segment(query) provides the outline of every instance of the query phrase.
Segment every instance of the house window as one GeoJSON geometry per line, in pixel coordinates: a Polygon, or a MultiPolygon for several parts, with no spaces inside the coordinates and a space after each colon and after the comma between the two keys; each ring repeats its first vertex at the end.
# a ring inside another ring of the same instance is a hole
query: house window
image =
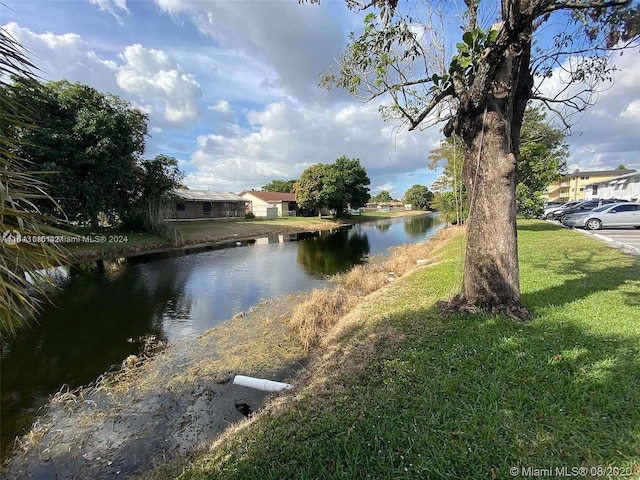
{"type": "Polygon", "coordinates": [[[212,210],[212,206],[211,202],[207,202],[203,203],[203,213],[206,213],[210,214],[212,210]]]}
{"type": "Polygon", "coordinates": [[[580,177],[580,180],[587,180],[591,177],[587,176],[584,176],[580,177]]]}
{"type": "Polygon", "coordinates": [[[597,195],[598,191],[598,187],[599,186],[596,185],[592,186],[592,193],[593,195],[597,195]]]}
{"type": "Polygon", "coordinates": [[[579,190],[581,192],[582,192],[586,189],[584,187],[580,187],[579,190]]]}
{"type": "Polygon", "coordinates": [[[186,206],[185,203],[177,203],[176,210],[179,211],[184,211],[186,210],[186,206]]]}

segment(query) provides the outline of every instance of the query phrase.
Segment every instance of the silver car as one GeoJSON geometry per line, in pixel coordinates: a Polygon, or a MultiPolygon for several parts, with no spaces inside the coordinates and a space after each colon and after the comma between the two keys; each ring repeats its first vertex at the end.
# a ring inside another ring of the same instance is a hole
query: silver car
{"type": "Polygon", "coordinates": [[[565,215],[562,219],[562,224],[573,227],[580,227],[592,230],[597,230],[603,227],[627,227],[632,226],[636,228],[640,228],[640,203],[634,203],[627,202],[621,203],[606,204],[589,211],[565,215]]]}

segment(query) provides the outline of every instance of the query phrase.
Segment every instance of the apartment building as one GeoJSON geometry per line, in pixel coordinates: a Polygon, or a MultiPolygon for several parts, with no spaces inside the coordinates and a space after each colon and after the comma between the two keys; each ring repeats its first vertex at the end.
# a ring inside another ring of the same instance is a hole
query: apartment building
{"type": "Polygon", "coordinates": [[[565,202],[577,200],[586,200],[586,190],[588,185],[597,184],[619,176],[634,173],[636,170],[627,170],[615,169],[617,170],[593,171],[581,171],[577,170],[570,174],[565,175],[551,183],[543,194],[545,201],[560,201],[565,202]]]}
{"type": "Polygon", "coordinates": [[[634,172],[611,178],[604,181],[596,182],[586,186],[585,191],[585,199],[588,200],[598,198],[598,199],[615,198],[632,201],[640,201],[640,172],[634,172]]]}

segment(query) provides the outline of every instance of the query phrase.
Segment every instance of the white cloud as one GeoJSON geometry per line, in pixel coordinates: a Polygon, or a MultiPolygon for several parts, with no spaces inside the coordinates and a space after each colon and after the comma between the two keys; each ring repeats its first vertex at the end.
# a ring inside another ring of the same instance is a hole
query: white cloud
{"type": "Polygon", "coordinates": [[[34,55],[35,62],[48,79],[66,79],[87,84],[101,91],[115,93],[130,101],[150,115],[161,113],[165,121],[177,125],[191,124],[199,119],[199,100],[202,94],[200,87],[194,75],[187,73],[164,51],[145,48],[138,44],[128,46],[117,56],[120,62],[100,59],[81,36],[71,33],[56,35],[50,32],[38,34],[27,28],[21,27],[15,23],[9,23],[4,27],[10,33],[34,55]]]}
{"type": "Polygon", "coordinates": [[[50,32],[38,34],[27,28],[20,27],[17,23],[9,23],[3,27],[21,44],[28,50],[33,61],[40,70],[40,74],[50,79],[59,79],[66,78],[72,81],[79,81],[90,85],[100,90],[114,93],[118,90],[115,81],[115,73],[118,67],[114,62],[101,60],[82,37],[74,33],[66,33],[58,36],[50,32]]]}
{"type": "Polygon", "coordinates": [[[227,114],[231,112],[231,107],[228,101],[224,100],[220,100],[216,105],[207,107],[208,110],[215,111],[225,114],[227,114]]]}
{"type": "Polygon", "coordinates": [[[167,54],[160,50],[146,49],[139,44],[126,47],[120,58],[126,63],[118,69],[116,76],[119,87],[126,91],[148,99],[157,99],[165,103],[164,116],[167,121],[177,123],[188,123],[199,119],[199,112],[198,101],[202,94],[200,87],[194,76],[183,72],[177,64],[171,60],[167,54]]]}
{"type": "Polygon", "coordinates": [[[226,0],[203,2],[184,0],[156,0],[157,4],[165,11],[173,15],[187,15],[199,30],[212,38],[224,48],[241,50],[253,59],[266,65],[275,72],[275,78],[264,77],[259,80],[264,87],[281,89],[302,101],[316,101],[325,98],[347,98],[345,92],[338,91],[330,93],[317,87],[321,74],[334,64],[342,49],[345,39],[338,20],[327,5],[299,5],[296,1],[246,2],[230,2],[226,0]]]}
{"type": "MultiPolygon", "coordinates": [[[[571,136],[567,137],[571,153],[569,172],[578,167],[581,171],[612,169],[623,163],[630,168],[640,169],[640,137],[637,133],[637,124],[640,119],[640,68],[635,55],[631,53],[614,58],[618,71],[613,73],[614,83],[600,85],[601,89],[592,108],[578,116],[573,117],[574,123],[571,136]]],[[[546,95],[559,91],[563,84],[557,71],[553,77],[543,84],[542,93],[546,95]]],[[[569,88],[568,93],[576,93],[584,85],[576,84],[569,88]]]]}
{"type": "Polygon", "coordinates": [[[628,121],[633,121],[640,122],[640,99],[632,102],[627,106],[621,114],[621,117],[630,120],[628,121]]]}
{"type": "Polygon", "coordinates": [[[98,6],[100,11],[104,11],[109,13],[115,18],[119,25],[123,25],[124,23],[122,19],[118,14],[118,10],[121,10],[129,14],[129,11],[126,4],[126,0],[88,0],[92,4],[98,6]]]}
{"type": "Polygon", "coordinates": [[[280,87],[266,88],[263,83],[264,79],[276,78],[278,74],[274,70],[263,62],[237,49],[224,49],[207,39],[203,39],[203,43],[186,48],[167,47],[165,51],[173,57],[180,59],[180,65],[186,70],[197,74],[203,86],[203,100],[214,108],[221,99],[233,105],[240,102],[264,105],[287,97],[291,98],[280,87]]]}
{"type": "Polygon", "coordinates": [[[247,125],[244,129],[237,125],[234,133],[219,133],[200,136],[197,141],[197,150],[192,156],[190,164],[194,169],[184,181],[193,188],[206,188],[238,191],[248,188],[257,188],[276,178],[297,178],[306,167],[318,163],[332,163],[341,155],[360,159],[371,179],[373,188],[394,190],[396,195],[402,195],[393,179],[425,166],[430,147],[441,135],[437,132],[400,132],[397,137],[390,133],[390,127],[381,120],[377,112],[377,105],[336,106],[329,108],[317,105],[299,106],[285,100],[247,113],[247,125]]]}

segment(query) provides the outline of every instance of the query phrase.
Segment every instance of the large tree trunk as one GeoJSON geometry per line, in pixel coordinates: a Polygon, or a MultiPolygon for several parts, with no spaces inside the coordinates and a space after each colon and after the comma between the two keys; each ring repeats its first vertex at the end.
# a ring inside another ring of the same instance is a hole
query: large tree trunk
{"type": "Polygon", "coordinates": [[[480,126],[473,137],[468,139],[463,172],[463,179],[470,201],[469,217],[467,223],[467,242],[462,292],[455,301],[457,307],[470,310],[478,308],[495,313],[503,313],[520,318],[527,318],[527,312],[522,302],[519,285],[519,276],[516,219],[515,188],[516,184],[516,158],[510,146],[510,130],[508,121],[496,111],[488,111],[481,114],[475,123],[480,126]]]}
{"type": "Polygon", "coordinates": [[[468,108],[458,112],[460,120],[458,131],[466,145],[463,179],[470,202],[469,217],[467,221],[467,244],[462,292],[449,304],[450,308],[469,311],[479,309],[499,314],[505,314],[521,319],[527,319],[529,314],[522,301],[519,284],[515,190],[516,186],[516,161],[519,154],[519,138],[526,105],[531,95],[532,79],[529,68],[531,45],[530,29],[514,38],[489,83],[491,90],[478,103],[477,99],[469,98],[468,108]]]}

